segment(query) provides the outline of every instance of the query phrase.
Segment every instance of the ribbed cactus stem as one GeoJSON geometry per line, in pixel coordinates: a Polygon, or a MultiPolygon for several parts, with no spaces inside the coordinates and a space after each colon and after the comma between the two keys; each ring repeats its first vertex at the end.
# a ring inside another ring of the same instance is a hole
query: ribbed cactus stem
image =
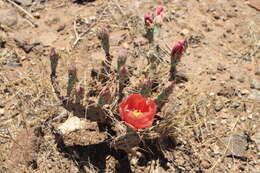
{"type": "Polygon", "coordinates": [[[150,78],[145,78],[141,85],[141,92],[140,92],[142,96],[147,98],[151,95],[152,89],[152,82],[150,78]]]}
{"type": "Polygon", "coordinates": [[[118,92],[119,96],[119,102],[123,96],[123,90],[126,86],[126,81],[128,80],[129,72],[127,66],[125,66],[125,65],[121,67],[118,73],[119,77],[119,94],[118,92]]]}
{"type": "Polygon", "coordinates": [[[145,35],[149,42],[152,43],[154,39],[154,29],[153,18],[152,14],[148,13],[146,13],[144,17],[144,21],[146,33],[146,35],[145,35]]]}
{"type": "Polygon", "coordinates": [[[108,104],[110,103],[112,99],[111,95],[111,91],[110,91],[109,87],[105,86],[106,87],[103,87],[99,95],[98,101],[98,105],[102,107],[103,105],[108,104]]]}
{"type": "Polygon", "coordinates": [[[83,86],[81,85],[79,85],[76,89],[76,103],[80,104],[84,98],[84,95],[85,91],[83,86]]]}
{"type": "Polygon", "coordinates": [[[56,52],[54,48],[52,48],[50,54],[51,69],[51,77],[56,77],[56,71],[58,63],[59,58],[60,58],[58,54],[56,52]]]}
{"type": "Polygon", "coordinates": [[[77,72],[75,64],[71,64],[69,67],[68,72],[68,77],[67,90],[67,94],[68,98],[70,96],[73,89],[76,83],[77,79],[77,72]]]}
{"type": "Polygon", "coordinates": [[[187,41],[185,40],[184,40],[177,42],[173,47],[171,53],[171,60],[170,77],[170,81],[175,80],[177,71],[177,66],[181,59],[181,58],[185,51],[187,47],[187,41]]]}
{"type": "Polygon", "coordinates": [[[109,32],[107,28],[103,27],[104,28],[100,28],[100,30],[98,32],[98,36],[101,41],[101,45],[103,49],[105,52],[106,56],[110,55],[109,54],[110,47],[109,40],[109,32]]]}
{"type": "Polygon", "coordinates": [[[159,92],[159,94],[155,100],[156,103],[158,107],[158,109],[161,109],[163,106],[168,100],[169,95],[172,93],[174,85],[174,82],[170,82],[166,84],[161,92],[160,94],[159,92]]]}
{"type": "Polygon", "coordinates": [[[117,71],[119,71],[121,67],[125,65],[126,64],[127,56],[127,51],[125,49],[121,49],[118,56],[117,61],[117,71]]]}

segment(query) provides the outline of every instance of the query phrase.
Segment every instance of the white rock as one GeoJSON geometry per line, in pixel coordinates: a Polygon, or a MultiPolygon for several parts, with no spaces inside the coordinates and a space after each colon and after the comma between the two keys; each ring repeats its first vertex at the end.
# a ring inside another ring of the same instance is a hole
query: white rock
{"type": "Polygon", "coordinates": [[[82,129],[85,127],[86,122],[82,120],[80,120],[80,118],[74,116],[72,117],[71,117],[68,119],[62,124],[58,127],[58,128],[63,135],[68,134],[74,131],[82,129]]]}

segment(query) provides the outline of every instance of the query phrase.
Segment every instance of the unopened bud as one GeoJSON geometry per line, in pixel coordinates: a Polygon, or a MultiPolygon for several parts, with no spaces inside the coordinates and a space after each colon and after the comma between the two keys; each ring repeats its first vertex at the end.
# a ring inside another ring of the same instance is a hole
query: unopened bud
{"type": "Polygon", "coordinates": [[[126,66],[122,66],[119,71],[119,75],[120,77],[124,77],[128,76],[129,72],[128,68],[126,66]]]}
{"type": "Polygon", "coordinates": [[[181,41],[180,41],[175,44],[172,49],[171,54],[171,60],[172,62],[176,62],[180,61],[181,56],[182,56],[185,51],[187,47],[187,41],[185,40],[181,41]]]}
{"type": "Polygon", "coordinates": [[[127,51],[125,49],[121,49],[123,50],[120,50],[117,61],[117,66],[118,70],[123,66],[125,65],[127,58],[127,51]]]}
{"type": "Polygon", "coordinates": [[[144,18],[145,26],[149,27],[150,26],[151,26],[153,22],[153,18],[151,14],[149,12],[145,14],[144,18]]]}
{"type": "Polygon", "coordinates": [[[101,45],[104,50],[107,56],[108,54],[109,56],[109,47],[110,49],[109,40],[109,32],[107,28],[103,27],[104,28],[100,28],[98,32],[98,36],[101,41],[101,45]]]}
{"type": "Polygon", "coordinates": [[[56,76],[56,71],[58,63],[59,57],[59,56],[56,52],[54,48],[52,48],[50,54],[51,68],[51,76],[56,76]]]}
{"type": "Polygon", "coordinates": [[[156,10],[154,14],[155,18],[157,16],[162,16],[163,18],[164,13],[163,15],[164,7],[165,6],[159,6],[156,10]]]}

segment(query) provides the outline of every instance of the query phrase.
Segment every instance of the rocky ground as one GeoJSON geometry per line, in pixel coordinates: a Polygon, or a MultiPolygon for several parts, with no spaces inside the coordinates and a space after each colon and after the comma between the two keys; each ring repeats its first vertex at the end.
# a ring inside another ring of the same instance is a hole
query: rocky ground
{"type": "Polygon", "coordinates": [[[260,27],[260,4],[258,0],[175,0],[171,1],[163,0],[110,0],[106,1],[98,0],[52,0],[2,0],[0,4],[0,134],[0,172],[99,172],[235,172],[259,173],[260,167],[260,27]],[[58,72],[64,90],[67,78],[67,68],[69,64],[76,63],[79,72],[79,78],[84,79],[90,72],[91,68],[98,67],[104,57],[95,31],[101,26],[106,26],[110,32],[112,54],[116,56],[122,47],[129,51],[129,63],[134,64],[138,67],[143,67],[143,51],[148,42],[143,36],[143,16],[146,12],[154,10],[159,4],[165,6],[165,17],[163,26],[161,31],[162,37],[159,44],[164,48],[171,47],[176,42],[184,38],[188,38],[189,46],[181,62],[179,69],[189,80],[176,85],[162,114],[172,116],[170,124],[176,129],[176,142],[171,150],[163,153],[151,146],[150,151],[143,151],[139,150],[137,155],[127,154],[122,151],[109,151],[103,143],[91,144],[83,143],[87,139],[95,141],[103,139],[105,134],[99,133],[95,123],[88,122],[86,126],[88,130],[73,134],[67,138],[68,147],[61,146],[57,141],[57,136],[53,135],[52,129],[45,123],[62,114],[62,119],[55,120],[53,124],[58,126],[73,114],[64,109],[55,95],[49,79],[50,71],[49,52],[53,46],[61,55],[58,72]]]}

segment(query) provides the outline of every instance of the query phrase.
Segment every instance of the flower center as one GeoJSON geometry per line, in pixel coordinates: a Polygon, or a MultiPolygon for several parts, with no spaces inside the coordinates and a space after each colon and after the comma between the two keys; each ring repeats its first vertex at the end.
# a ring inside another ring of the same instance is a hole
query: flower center
{"type": "Polygon", "coordinates": [[[131,113],[136,117],[137,117],[143,114],[142,113],[142,112],[138,110],[135,110],[131,113]]]}

